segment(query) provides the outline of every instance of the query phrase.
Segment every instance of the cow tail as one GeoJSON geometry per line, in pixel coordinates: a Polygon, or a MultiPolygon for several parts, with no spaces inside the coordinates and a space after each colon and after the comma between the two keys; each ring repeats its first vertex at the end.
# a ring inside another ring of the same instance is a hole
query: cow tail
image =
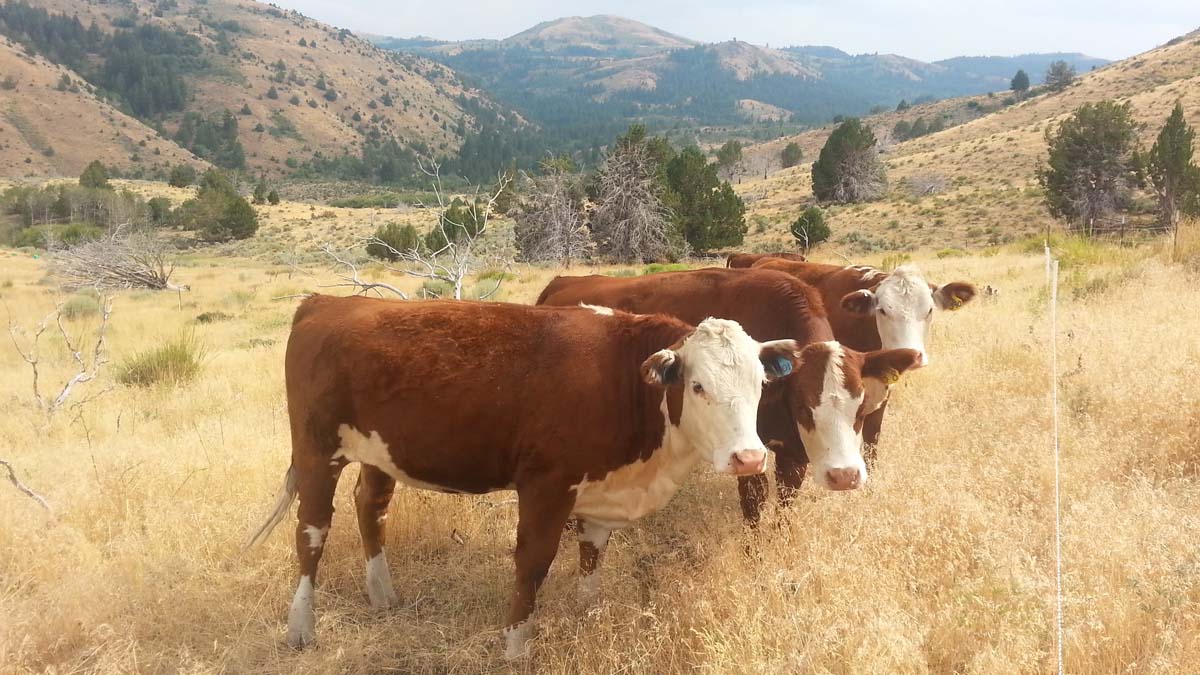
{"type": "Polygon", "coordinates": [[[273,530],[289,513],[292,503],[296,500],[297,494],[296,473],[293,465],[287,469],[282,488],[277,496],[273,507],[265,522],[254,531],[243,546],[243,551],[253,548],[261,544],[270,534],[273,530]]]}

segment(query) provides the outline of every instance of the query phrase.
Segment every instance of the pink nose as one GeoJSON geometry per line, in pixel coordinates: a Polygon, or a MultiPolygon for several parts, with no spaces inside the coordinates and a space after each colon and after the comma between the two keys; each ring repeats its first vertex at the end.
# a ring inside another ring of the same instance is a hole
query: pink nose
{"type": "Polygon", "coordinates": [[[921,368],[925,367],[929,364],[930,360],[927,353],[922,350],[919,354],[919,358],[916,364],[915,368],[921,368]]]}
{"type": "Polygon", "coordinates": [[[743,450],[736,453],[731,457],[732,474],[740,476],[745,475],[752,475],[762,473],[765,466],[766,456],[766,452],[761,450],[743,450]]]}
{"type": "Polygon", "coordinates": [[[858,468],[836,468],[834,469],[829,469],[826,473],[828,485],[830,489],[840,491],[857,489],[862,483],[862,477],[858,468]]]}

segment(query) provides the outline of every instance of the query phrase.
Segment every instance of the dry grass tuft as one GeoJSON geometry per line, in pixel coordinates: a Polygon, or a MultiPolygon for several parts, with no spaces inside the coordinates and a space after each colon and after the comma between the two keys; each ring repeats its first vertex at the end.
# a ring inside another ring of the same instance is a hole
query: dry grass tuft
{"type": "MultiPolygon", "coordinates": [[[[830,494],[806,487],[792,509],[771,511],[759,532],[741,526],[733,480],[701,472],[663,513],[615,536],[605,560],[602,602],[587,611],[574,602],[575,545],[567,536],[542,594],[538,633],[529,662],[504,664],[498,628],[510,588],[515,513],[509,492],[468,498],[399,489],[388,523],[391,565],[403,608],[386,612],[369,610],[350,494],[354,471],[344,478],[317,595],[319,646],[298,654],[281,640],[295,574],[290,527],[283,527],[260,550],[242,556],[238,545],[266,509],[289,459],[288,428],[282,385],[282,361],[293,300],[271,301],[299,283],[262,264],[223,258],[218,272],[199,259],[179,275],[196,290],[185,296],[127,293],[117,297],[110,335],[114,354],[142,353],[188,329],[211,350],[204,368],[186,388],[119,387],[72,416],[32,424],[27,366],[10,350],[0,348],[0,448],[56,509],[49,515],[5,484],[0,489],[0,670],[6,672],[318,673],[363,672],[1045,673],[1055,669],[1053,523],[1044,270],[1041,255],[1013,248],[984,256],[912,255],[933,282],[963,279],[1002,290],[934,323],[932,365],[898,384],[884,433],[879,470],[860,494],[830,494]],[[238,292],[240,311],[229,320],[197,325],[200,308],[221,307],[238,292]]],[[[1066,669],[1074,673],[1180,673],[1200,662],[1200,410],[1195,401],[1200,316],[1180,309],[1180,293],[1200,281],[1198,273],[1145,249],[1071,253],[1062,243],[1080,275],[1109,282],[1082,295],[1062,294],[1060,313],[1066,669]]],[[[14,321],[29,325],[54,305],[36,260],[0,251],[14,321]]],[[[530,303],[556,269],[525,268],[503,287],[511,300],[530,303]]],[[[69,355],[48,341],[46,356],[69,372],[69,355]]]]}

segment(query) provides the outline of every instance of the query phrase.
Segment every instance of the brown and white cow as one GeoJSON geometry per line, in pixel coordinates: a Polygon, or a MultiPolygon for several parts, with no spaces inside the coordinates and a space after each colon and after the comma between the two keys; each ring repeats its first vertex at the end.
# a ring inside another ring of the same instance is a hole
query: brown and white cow
{"type": "MultiPolygon", "coordinates": [[[[920,367],[929,364],[928,336],[935,309],[956,311],[975,297],[977,289],[968,282],[957,281],[938,286],[928,282],[916,266],[904,265],[889,273],[867,266],[842,266],[807,262],[801,263],[775,259],[763,259],[754,264],[752,268],[785,272],[815,287],[826,307],[835,339],[847,346],[860,351],[905,348],[920,352],[920,367]]],[[[866,419],[864,434],[868,462],[873,460],[887,402],[886,397],[879,408],[866,419]]]]}
{"type": "Polygon", "coordinates": [[[726,263],[726,268],[747,268],[751,267],[760,260],[769,260],[776,259],[787,260],[797,262],[802,262],[806,261],[806,257],[802,254],[786,252],[777,252],[773,253],[763,253],[759,254],[743,253],[732,253],[727,256],[726,263]]]}
{"type": "MultiPolygon", "coordinates": [[[[722,472],[738,475],[761,473],[766,456],[754,419],[764,382],[795,367],[796,344],[790,340],[757,343],[734,321],[707,318],[694,327],[673,318],[586,309],[458,302],[409,303],[356,297],[313,296],[298,307],[287,348],[285,368],[293,461],[273,512],[249,543],[259,542],[286,516],[293,498],[300,496],[296,545],[301,574],[288,617],[287,643],[297,648],[314,640],[313,587],[332,518],[334,491],[342,470],[351,461],[362,464],[354,499],[366,558],[367,589],[372,606],[385,607],[396,601],[384,552],[384,520],[396,482],[437,491],[473,494],[512,489],[518,493],[516,580],[505,629],[508,656],[523,654],[536,593],[555,556],[563,527],[573,515],[582,522],[580,566],[585,579],[594,573],[610,532],[666,505],[692,468],[706,461],[722,472]]],[[[596,586],[592,576],[581,588],[596,586]]]]}
{"type": "MultiPolygon", "coordinates": [[[[767,270],[738,270],[711,268],[627,278],[601,276],[555,277],[542,292],[538,304],[571,305],[582,303],[641,313],[665,313],[689,322],[710,315],[735,320],[756,339],[791,339],[801,346],[798,371],[766,391],[758,413],[759,435],[776,450],[775,468],[781,499],[788,500],[805,475],[807,463],[812,461],[819,484],[830,489],[855,489],[867,481],[867,470],[862,457],[862,424],[879,403],[889,381],[917,364],[918,354],[910,350],[875,351],[866,355],[832,341],[833,336],[821,299],[812,287],[784,273],[767,270]]],[[[757,523],[766,492],[765,476],[739,477],[739,491],[744,517],[751,523],[757,523]]]]}

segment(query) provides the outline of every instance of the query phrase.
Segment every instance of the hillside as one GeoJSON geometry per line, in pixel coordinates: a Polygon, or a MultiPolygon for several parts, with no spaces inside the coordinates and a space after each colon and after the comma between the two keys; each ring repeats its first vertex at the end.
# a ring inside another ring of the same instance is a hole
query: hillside
{"type": "MultiPolygon", "coordinates": [[[[1036,96],[1008,107],[997,96],[956,99],[866,118],[883,144],[891,188],[884,201],[830,209],[835,242],[848,249],[899,249],[927,245],[977,246],[1006,241],[1047,227],[1049,217],[1041,203],[1034,170],[1045,155],[1045,131],[1082,104],[1109,99],[1132,102],[1136,120],[1142,124],[1142,145],[1148,148],[1176,101],[1181,101],[1192,125],[1200,125],[1200,36],[1194,33],[1163,46],[1081,75],[1073,86],[1060,93],[1036,96]],[[899,119],[911,121],[921,114],[928,119],[939,115],[957,123],[940,132],[899,143],[890,139],[891,130],[899,119]],[[942,186],[929,195],[911,187],[912,183],[930,184],[942,186]],[[979,114],[999,104],[1000,110],[979,114]]],[[[745,174],[736,189],[747,201],[751,219],[762,225],[752,229],[750,248],[786,245],[785,226],[811,197],[811,164],[834,126],[830,125],[746,149],[745,174]],[[789,142],[799,143],[805,156],[803,165],[781,170],[777,162],[780,150],[789,142]]]]}
{"type": "MultiPolygon", "coordinates": [[[[236,114],[236,138],[244,149],[245,165],[250,169],[277,175],[320,154],[326,157],[361,154],[365,147],[395,141],[401,149],[440,155],[453,153],[468,130],[475,127],[477,108],[492,110],[491,103],[463,85],[449,68],[420,57],[391,54],[345,31],[260,3],[238,0],[181,0],[169,3],[135,0],[118,3],[94,3],[83,0],[47,0],[39,5],[53,12],[76,15],[85,26],[94,21],[101,31],[111,34],[131,26],[158,26],[200,45],[195,67],[183,73],[189,95],[181,110],[166,111],[161,120],[167,135],[174,136],[188,113],[205,117],[228,110],[236,114]]],[[[73,130],[66,126],[51,133],[45,141],[55,147],[66,146],[73,130]]],[[[21,92],[38,99],[28,105],[48,106],[49,90],[37,88],[21,92]]]]}
{"type": "Polygon", "coordinates": [[[56,175],[77,176],[89,162],[98,159],[111,166],[137,167],[163,167],[188,161],[200,167],[204,164],[168,140],[161,138],[156,131],[97,97],[91,88],[74,72],[51,63],[39,56],[31,56],[6,40],[0,39],[0,80],[11,79],[15,86],[12,90],[0,90],[0,175],[7,177],[56,175]]]}

